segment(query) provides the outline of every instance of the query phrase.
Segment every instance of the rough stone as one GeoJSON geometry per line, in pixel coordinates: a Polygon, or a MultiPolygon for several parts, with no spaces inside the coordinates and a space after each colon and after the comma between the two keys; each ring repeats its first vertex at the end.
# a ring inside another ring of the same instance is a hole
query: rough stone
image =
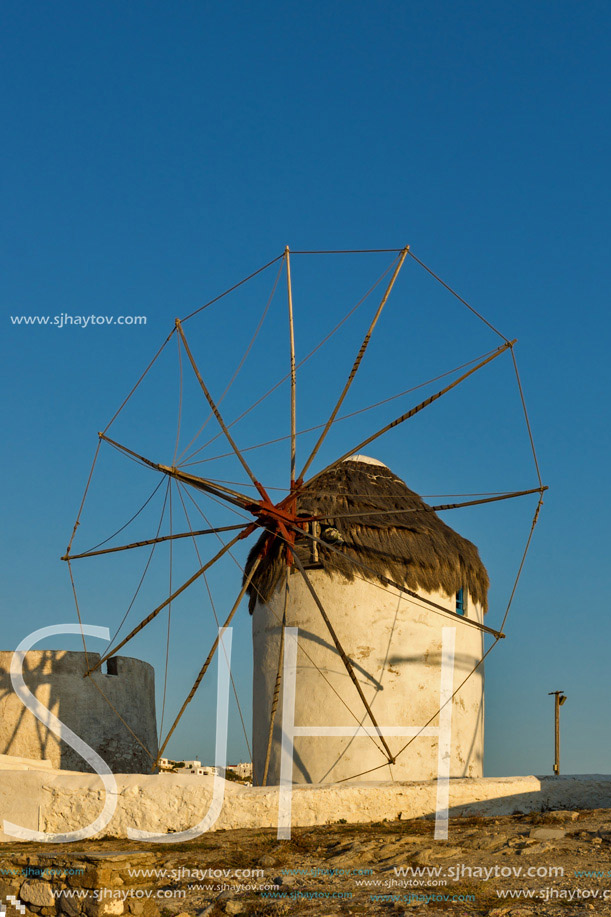
{"type": "Polygon", "coordinates": [[[552,846],[550,843],[533,843],[525,846],[517,852],[521,855],[534,855],[548,851],[554,848],[552,846]]]}
{"type": "Polygon", "coordinates": [[[66,897],[59,898],[58,905],[61,912],[69,917],[76,917],[80,913],[78,905],[74,899],[66,897]]]}
{"type": "Polygon", "coordinates": [[[564,838],[566,834],[565,830],[561,828],[552,828],[539,827],[531,829],[528,837],[540,840],[556,840],[564,838]]]}
{"type": "Polygon", "coordinates": [[[20,900],[38,907],[46,907],[55,905],[55,899],[51,887],[46,882],[37,880],[32,882],[28,880],[22,884],[19,893],[20,900]]]}
{"type": "Polygon", "coordinates": [[[579,817],[579,812],[572,810],[553,810],[543,814],[541,820],[544,821],[576,821],[579,817]]]}
{"type": "Polygon", "coordinates": [[[225,906],[225,913],[232,915],[243,914],[246,910],[246,906],[241,901],[237,900],[229,900],[225,906]]]}
{"type": "Polygon", "coordinates": [[[441,846],[433,848],[432,856],[436,859],[453,858],[461,856],[463,852],[462,847],[448,847],[441,846]]]}
{"type": "Polygon", "coordinates": [[[513,848],[518,846],[524,842],[524,837],[519,835],[515,835],[517,836],[512,836],[508,838],[506,843],[508,847],[513,848]]]}
{"type": "Polygon", "coordinates": [[[485,850],[491,850],[503,846],[506,842],[506,838],[496,835],[498,836],[480,838],[474,841],[472,845],[474,849],[485,850]]]}

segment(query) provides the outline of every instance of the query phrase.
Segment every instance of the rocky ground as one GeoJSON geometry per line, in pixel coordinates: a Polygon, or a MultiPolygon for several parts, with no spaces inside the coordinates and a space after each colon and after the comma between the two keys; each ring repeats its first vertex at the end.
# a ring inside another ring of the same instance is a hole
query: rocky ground
{"type": "Polygon", "coordinates": [[[213,832],[189,843],[156,845],[110,840],[51,847],[47,844],[5,844],[0,851],[0,913],[12,917],[20,914],[65,915],[69,917],[130,914],[136,917],[221,917],[227,915],[274,917],[289,914],[330,916],[411,914],[508,917],[602,914],[611,916],[611,810],[561,811],[497,818],[464,818],[451,820],[448,841],[435,841],[433,821],[399,821],[362,825],[333,824],[325,827],[294,830],[290,841],[279,841],[271,829],[213,832]]]}

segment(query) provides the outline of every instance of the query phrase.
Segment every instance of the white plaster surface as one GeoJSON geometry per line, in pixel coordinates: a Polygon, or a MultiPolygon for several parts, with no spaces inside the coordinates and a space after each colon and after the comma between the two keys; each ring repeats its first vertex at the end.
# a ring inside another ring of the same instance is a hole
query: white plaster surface
{"type": "MultiPolygon", "coordinates": [[[[58,650],[31,650],[25,653],[23,673],[26,686],[43,705],[104,758],[113,770],[139,773],[147,768],[151,760],[131,733],[135,733],[154,758],[157,752],[157,736],[155,710],[154,669],[148,663],[129,657],[117,656],[109,661],[113,674],[98,670],[88,678],[83,677],[90,667],[99,662],[100,654],[58,650]],[[114,710],[119,712],[125,723],[121,722],[114,710]]],[[[69,770],[89,770],[88,764],[68,745],[39,723],[13,690],[9,674],[13,651],[0,651],[0,757],[6,755],[32,760],[48,759],[54,767],[69,770]]]]}
{"type": "MultiPolygon", "coordinates": [[[[550,777],[460,778],[450,780],[450,837],[452,819],[464,815],[502,815],[546,809],[611,808],[611,775],[586,775],[550,777]]],[[[77,829],[93,821],[104,804],[102,784],[94,774],[45,770],[36,771],[0,771],[0,815],[6,820],[24,827],[54,833],[77,829]]],[[[380,783],[296,786],[293,791],[292,822],[293,827],[329,824],[344,819],[350,824],[431,816],[435,812],[436,780],[406,783],[380,783]]],[[[125,838],[130,827],[160,833],[185,830],[200,821],[207,811],[212,797],[213,777],[192,775],[117,775],[118,803],[114,817],[101,836],[125,838]]],[[[211,830],[277,827],[278,791],[276,787],[246,787],[226,781],[224,801],[220,816],[211,830]]],[[[0,833],[0,840],[15,842],[14,838],[0,833]]]]}
{"type": "Polygon", "coordinates": [[[355,454],[350,456],[343,461],[358,461],[363,463],[382,467],[386,468],[389,467],[379,460],[363,454],[355,454]]]}
{"type": "MultiPolygon", "coordinates": [[[[358,578],[351,582],[314,568],[308,575],[354,668],[361,687],[379,725],[401,727],[439,726],[442,627],[457,627],[452,690],[456,690],[482,658],[482,631],[389,587],[358,578]]],[[[300,574],[290,575],[286,625],[300,628],[296,682],[295,727],[370,725],[365,709],[333,643],[322,616],[300,574]]],[[[438,738],[425,735],[416,737],[392,766],[369,736],[329,737],[296,736],[293,777],[295,783],[323,783],[355,778],[362,781],[433,779],[438,774],[438,738]]],[[[269,732],[270,713],[278,665],[284,598],[284,586],[277,589],[266,605],[257,602],[253,614],[253,756],[255,785],[261,785],[269,732]]],[[[484,726],[484,665],[480,665],[455,697],[452,706],[450,773],[452,777],[482,777],[484,726]]],[[[283,691],[275,720],[268,779],[270,786],[279,783],[283,691]]],[[[450,611],[455,611],[455,597],[439,592],[423,595],[450,611]]],[[[484,612],[468,597],[467,615],[482,624],[484,612]]],[[[396,736],[387,740],[392,753],[397,755],[410,739],[396,736]]]]}

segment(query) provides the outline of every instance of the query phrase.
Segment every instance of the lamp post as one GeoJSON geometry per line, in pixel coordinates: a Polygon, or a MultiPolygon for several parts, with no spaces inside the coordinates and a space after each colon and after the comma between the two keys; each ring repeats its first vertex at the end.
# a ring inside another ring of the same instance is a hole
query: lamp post
{"type": "Polygon", "coordinates": [[[555,696],[555,761],[553,771],[555,775],[559,775],[560,759],[560,729],[559,725],[560,713],[560,707],[566,702],[567,698],[563,691],[556,691],[552,692],[548,692],[548,696],[555,696]]]}

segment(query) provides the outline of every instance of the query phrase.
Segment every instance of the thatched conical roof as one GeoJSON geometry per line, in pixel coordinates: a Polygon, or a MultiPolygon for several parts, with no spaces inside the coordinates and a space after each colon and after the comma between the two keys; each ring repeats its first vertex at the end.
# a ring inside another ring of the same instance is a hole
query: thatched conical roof
{"type": "MultiPolygon", "coordinates": [[[[384,582],[384,576],[415,591],[430,593],[438,591],[454,596],[462,587],[486,610],[489,579],[476,546],[446,525],[429,506],[384,464],[359,456],[350,458],[322,473],[300,493],[297,503],[298,514],[322,516],[320,537],[329,541],[330,548],[318,544],[318,561],[326,571],[338,573],[350,582],[356,576],[384,582]],[[359,567],[359,561],[369,569],[359,567]]],[[[280,540],[276,539],[262,561],[248,591],[251,613],[258,597],[266,602],[284,580],[286,565],[280,540]]],[[[305,535],[297,538],[295,550],[305,567],[312,564],[312,540],[305,535]]],[[[265,538],[264,533],[250,552],[246,567],[247,574],[254,560],[261,552],[265,538]]]]}

